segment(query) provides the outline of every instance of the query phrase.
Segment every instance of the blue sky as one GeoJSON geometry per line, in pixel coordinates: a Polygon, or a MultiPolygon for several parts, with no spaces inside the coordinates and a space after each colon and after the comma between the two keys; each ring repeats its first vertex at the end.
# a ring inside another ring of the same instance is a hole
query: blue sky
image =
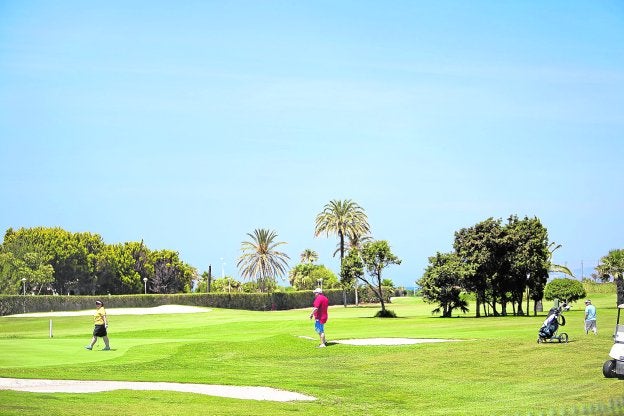
{"type": "Polygon", "coordinates": [[[315,217],[331,199],[351,199],[366,209],[374,238],[387,240],[403,263],[384,272],[396,283],[411,286],[422,274],[429,256],[452,250],[453,232],[491,217],[537,216],[548,229],[550,239],[562,245],[553,259],[586,276],[608,250],[624,247],[624,4],[620,1],[521,1],[515,2],[467,1],[313,1],[57,2],[0,1],[0,229],[41,226],[99,233],[107,243],[144,240],[150,249],[172,249],[201,272],[212,265],[214,273],[239,276],[236,265],[242,243],[255,228],[274,229],[295,266],[304,248],[317,250],[320,262],[338,272],[338,259],[331,257],[338,239],[313,236],[315,217]]]}

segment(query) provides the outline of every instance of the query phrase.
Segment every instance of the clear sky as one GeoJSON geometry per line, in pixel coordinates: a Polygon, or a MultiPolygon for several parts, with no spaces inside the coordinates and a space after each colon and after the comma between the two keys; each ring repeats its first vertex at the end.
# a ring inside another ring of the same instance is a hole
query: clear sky
{"type": "Polygon", "coordinates": [[[99,233],[107,244],[143,240],[150,249],[172,249],[202,273],[212,264],[213,274],[239,276],[236,264],[242,243],[255,228],[275,229],[294,267],[306,247],[318,251],[319,262],[338,272],[335,237],[313,237],[315,217],[331,199],[352,199],[366,210],[374,239],[385,239],[404,263],[387,269],[384,276],[410,288],[436,252],[451,252],[454,232],[491,217],[537,216],[548,230],[550,240],[562,245],[553,259],[586,276],[609,249],[624,248],[624,9],[623,1],[181,1],[110,1],[106,2],[2,0],[0,10],[0,233],[9,228],[44,226],[99,233]]]}

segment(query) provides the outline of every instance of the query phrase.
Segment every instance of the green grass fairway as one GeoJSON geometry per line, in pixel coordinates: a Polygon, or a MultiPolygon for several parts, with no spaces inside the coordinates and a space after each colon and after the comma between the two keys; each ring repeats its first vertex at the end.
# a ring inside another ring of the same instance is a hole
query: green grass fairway
{"type": "Polygon", "coordinates": [[[583,334],[583,303],[576,303],[565,315],[568,324],[560,329],[570,334],[569,344],[537,344],[537,332],[546,316],[545,312],[536,317],[475,318],[471,315],[444,319],[429,314],[432,307],[415,298],[396,299],[390,307],[401,318],[395,319],[372,318],[378,307],[332,307],[326,329],[328,339],[395,337],[461,339],[466,341],[396,346],[358,346],[335,344],[319,350],[308,310],[261,312],[215,309],[210,313],[158,315],[111,315],[109,331],[112,351],[102,352],[103,342],[92,351],[85,350],[92,328],[91,317],[0,318],[0,377],[94,380],[157,381],[274,387],[316,397],[317,401],[285,403],[231,399],[194,394],[157,391],[152,392],[123,390],[88,394],[53,394],[0,391],[0,414],[21,416],[109,414],[138,415],[285,415],[539,415],[607,405],[611,400],[624,400],[624,380],[603,378],[601,365],[608,358],[616,316],[615,295],[595,295],[591,297],[598,310],[598,336],[583,334]],[[53,319],[54,337],[49,339],[49,319],[53,319]],[[314,341],[299,336],[315,337],[314,341]]]}

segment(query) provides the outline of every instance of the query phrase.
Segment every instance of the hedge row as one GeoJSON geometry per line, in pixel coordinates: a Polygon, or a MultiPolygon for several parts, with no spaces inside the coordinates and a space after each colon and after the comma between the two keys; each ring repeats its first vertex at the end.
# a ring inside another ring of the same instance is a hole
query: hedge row
{"type": "MultiPolygon", "coordinates": [[[[296,291],[294,292],[276,292],[271,294],[261,293],[219,293],[120,295],[94,296],[68,295],[25,295],[0,295],[0,316],[25,313],[44,312],[75,311],[94,308],[95,300],[99,299],[109,308],[153,307],[170,304],[260,311],[297,309],[311,307],[314,298],[313,291],[296,291]]],[[[355,296],[353,290],[344,292],[340,289],[331,289],[323,291],[329,300],[330,305],[354,304],[355,296]]],[[[361,288],[358,292],[360,303],[375,303],[379,301],[369,288],[361,288]]],[[[390,298],[395,295],[393,289],[383,287],[384,302],[390,303],[390,298]]]]}
{"type": "MultiPolygon", "coordinates": [[[[241,293],[168,294],[129,295],[89,296],[72,295],[68,296],[34,295],[0,295],[0,316],[25,313],[42,312],[74,311],[94,308],[95,300],[100,299],[107,308],[152,307],[171,304],[261,311],[294,309],[311,307],[314,298],[313,291],[299,291],[286,293],[278,292],[270,294],[262,293],[253,294],[241,293]]],[[[343,290],[326,290],[325,294],[328,298],[331,305],[339,305],[344,303],[343,290]]],[[[354,303],[354,292],[346,292],[346,301],[349,305],[354,303]]]]}

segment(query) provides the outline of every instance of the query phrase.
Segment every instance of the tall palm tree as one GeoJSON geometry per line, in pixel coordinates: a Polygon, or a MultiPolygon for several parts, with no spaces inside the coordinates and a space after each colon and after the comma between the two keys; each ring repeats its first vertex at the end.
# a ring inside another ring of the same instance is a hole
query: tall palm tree
{"type": "Polygon", "coordinates": [[[337,234],[339,238],[339,248],[341,264],[345,253],[345,239],[349,236],[360,236],[368,234],[370,230],[369,227],[367,217],[362,207],[350,200],[333,200],[324,206],[323,211],[316,216],[315,237],[323,233],[327,236],[331,234],[337,234]]]}
{"type": "MultiPolygon", "coordinates": [[[[339,238],[340,267],[341,279],[342,281],[342,267],[345,254],[345,238],[353,237],[356,241],[359,236],[366,236],[370,231],[367,216],[362,208],[356,203],[350,200],[333,200],[324,206],[323,211],[316,216],[315,237],[323,233],[327,236],[331,234],[337,234],[339,238]]],[[[346,308],[346,290],[343,290],[343,295],[344,305],[346,308]]],[[[357,295],[357,285],[356,287],[356,297],[357,295]]]]}
{"type": "Polygon", "coordinates": [[[608,254],[600,259],[600,263],[596,268],[601,275],[605,275],[612,276],[616,284],[617,302],[619,304],[624,304],[624,249],[613,249],[615,250],[610,250],[608,254]]]}
{"type": "Polygon", "coordinates": [[[253,233],[246,233],[252,240],[241,242],[241,256],[239,257],[237,265],[243,278],[257,281],[261,291],[265,291],[267,281],[284,275],[288,264],[289,255],[276,250],[278,246],[285,244],[287,242],[276,242],[277,234],[275,231],[264,229],[255,229],[253,233]]]}
{"type": "Polygon", "coordinates": [[[310,249],[306,249],[300,254],[300,259],[302,263],[309,263],[311,264],[319,259],[318,255],[314,250],[310,249]]]}

